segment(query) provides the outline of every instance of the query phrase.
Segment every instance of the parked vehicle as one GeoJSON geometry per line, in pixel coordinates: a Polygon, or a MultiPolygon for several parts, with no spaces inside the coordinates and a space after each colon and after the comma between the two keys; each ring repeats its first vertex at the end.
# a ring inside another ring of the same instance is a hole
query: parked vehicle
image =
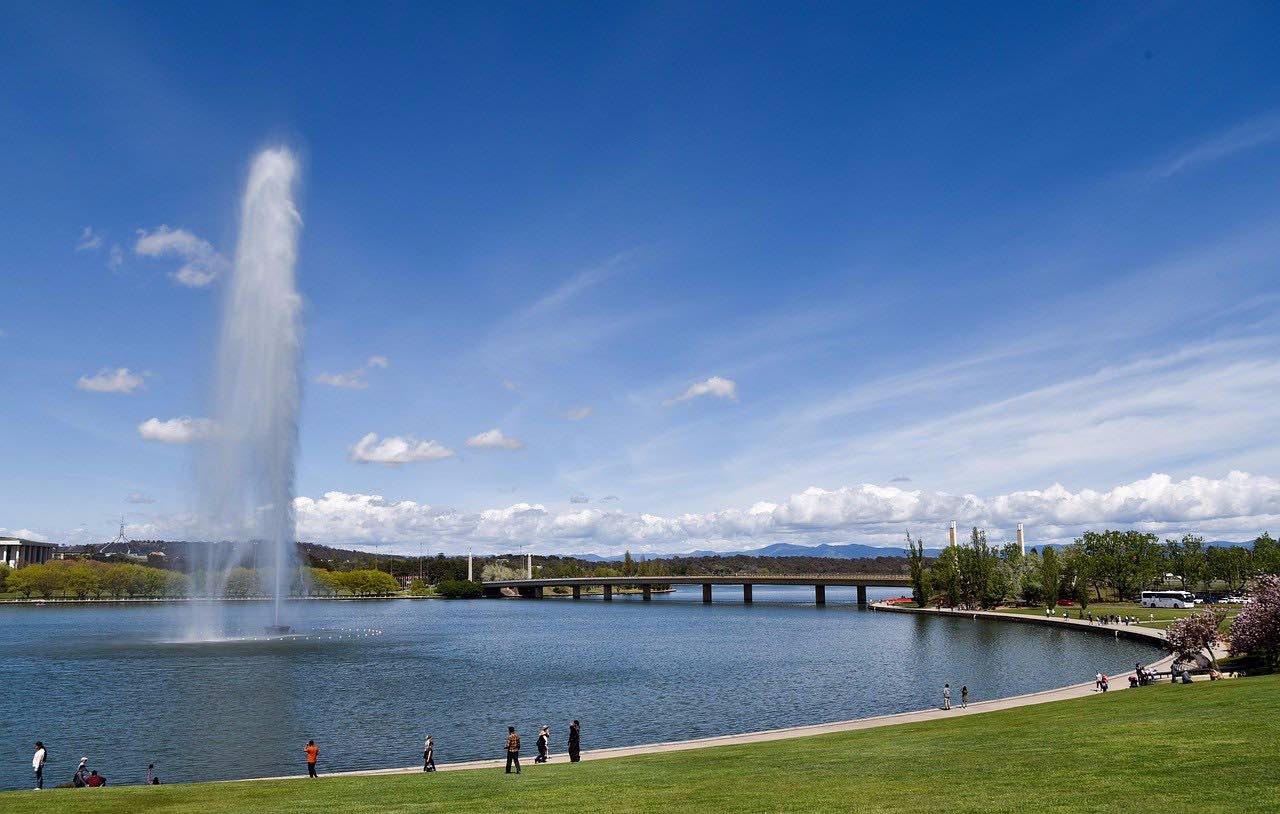
{"type": "Polygon", "coordinates": [[[1178,590],[1170,590],[1168,591],[1143,591],[1140,598],[1140,602],[1143,607],[1154,608],[1194,608],[1197,602],[1195,596],[1190,592],[1178,590]]]}

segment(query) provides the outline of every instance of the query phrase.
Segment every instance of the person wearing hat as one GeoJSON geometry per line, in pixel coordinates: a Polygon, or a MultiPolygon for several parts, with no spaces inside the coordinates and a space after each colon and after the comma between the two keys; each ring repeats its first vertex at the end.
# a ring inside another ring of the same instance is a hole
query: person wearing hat
{"type": "Polygon", "coordinates": [[[78,766],[72,778],[72,786],[78,788],[86,787],[89,774],[89,770],[87,764],[88,758],[86,756],[81,758],[78,766]]]}

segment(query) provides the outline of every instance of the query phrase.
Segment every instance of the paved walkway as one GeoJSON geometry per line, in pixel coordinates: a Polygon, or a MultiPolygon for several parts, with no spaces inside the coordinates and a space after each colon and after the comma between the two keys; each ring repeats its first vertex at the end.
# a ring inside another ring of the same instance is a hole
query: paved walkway
{"type": "MultiPolygon", "coordinates": [[[[970,703],[966,709],[960,709],[957,689],[952,710],[929,709],[829,723],[783,728],[731,735],[583,751],[580,758],[585,761],[773,741],[833,733],[854,731],[975,714],[1087,696],[1097,693],[1092,679],[1075,685],[988,701],[970,703]]],[[[906,613],[993,619],[1085,629],[1099,635],[1115,630],[1115,635],[1164,642],[1163,632],[1134,626],[1100,625],[1085,621],[1004,613],[905,608],[878,603],[872,606],[877,610],[906,613]]],[[[501,769],[505,764],[505,758],[438,764],[438,770],[501,769]]],[[[365,776],[421,773],[421,766],[328,773],[324,776],[365,776]]],[[[1111,692],[1128,689],[1127,673],[1111,677],[1111,692]]],[[[1174,660],[1170,654],[1145,666],[1155,670],[1167,670],[1174,660]]],[[[551,755],[549,763],[568,763],[568,755],[561,753],[551,755]]],[[[521,759],[526,768],[535,766],[532,751],[521,759]]],[[[297,779],[304,775],[293,776],[255,779],[297,779]]],[[[501,739],[495,739],[495,751],[500,751],[501,739]]]]}

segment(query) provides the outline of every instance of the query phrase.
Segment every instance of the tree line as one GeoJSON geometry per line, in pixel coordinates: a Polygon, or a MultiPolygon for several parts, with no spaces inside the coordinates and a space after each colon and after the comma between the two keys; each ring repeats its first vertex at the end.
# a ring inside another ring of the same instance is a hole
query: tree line
{"type": "Polygon", "coordinates": [[[1203,537],[1190,534],[1161,542],[1156,535],[1132,530],[1087,531],[1062,550],[1051,547],[1022,554],[1017,544],[989,545],[985,531],[974,527],[968,544],[947,546],[936,558],[925,557],[923,541],[908,534],[908,570],[913,584],[913,599],[918,605],[943,604],[952,607],[989,608],[1012,601],[1050,606],[1065,598],[1086,607],[1092,601],[1137,599],[1142,590],[1165,587],[1170,579],[1187,591],[1220,589],[1234,594],[1259,575],[1280,573],[1280,544],[1266,532],[1255,539],[1252,546],[1206,546],[1203,537]]]}

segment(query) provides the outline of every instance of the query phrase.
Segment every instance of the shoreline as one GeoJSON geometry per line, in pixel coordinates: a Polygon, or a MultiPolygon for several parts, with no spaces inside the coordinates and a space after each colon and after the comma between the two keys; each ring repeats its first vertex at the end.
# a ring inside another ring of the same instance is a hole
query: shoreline
{"type": "MultiPolygon", "coordinates": [[[[1092,680],[1062,687],[971,703],[964,710],[955,705],[951,710],[932,708],[824,723],[800,725],[741,733],[581,751],[582,761],[598,760],[784,740],[936,720],[1034,705],[1098,694],[1092,680]]],[[[1145,669],[1164,670],[1174,661],[1162,631],[1110,625],[1100,625],[1078,620],[1035,617],[997,612],[939,610],[928,608],[906,608],[873,602],[869,608],[879,611],[1024,622],[1125,636],[1158,645],[1166,651],[1160,658],[1144,665],[1145,669]]],[[[423,773],[420,766],[326,772],[321,777],[355,777],[423,773]]],[[[495,758],[437,764],[437,771],[459,771],[503,768],[505,759],[495,758]]],[[[304,774],[196,782],[233,783],[307,779],[304,774]]],[[[1110,677],[1117,685],[1109,691],[1120,692],[1130,688],[1120,680],[1130,675],[1127,671],[1110,677]]],[[[569,763],[566,752],[552,752],[548,764],[569,763]]]]}

